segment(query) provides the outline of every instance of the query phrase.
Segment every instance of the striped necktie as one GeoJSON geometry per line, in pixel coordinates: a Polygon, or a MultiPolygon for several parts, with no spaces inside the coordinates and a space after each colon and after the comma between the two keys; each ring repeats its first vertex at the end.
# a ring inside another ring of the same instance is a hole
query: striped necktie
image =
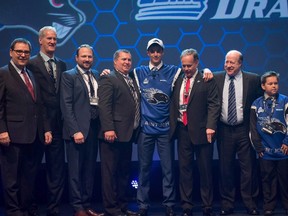
{"type": "Polygon", "coordinates": [[[228,102],[228,117],[227,121],[229,125],[236,125],[237,123],[237,114],[236,105],[235,88],[234,81],[235,77],[233,76],[231,76],[230,79],[229,89],[228,102]]]}
{"type": "Polygon", "coordinates": [[[138,127],[138,126],[140,122],[140,102],[136,91],[134,86],[133,81],[130,77],[126,76],[123,77],[126,79],[126,80],[129,87],[131,93],[133,97],[135,104],[135,113],[134,128],[138,127]]]}
{"type": "Polygon", "coordinates": [[[54,83],[56,83],[56,78],[55,73],[53,69],[53,63],[55,63],[54,59],[50,59],[47,61],[49,68],[48,72],[50,76],[54,83]]]}

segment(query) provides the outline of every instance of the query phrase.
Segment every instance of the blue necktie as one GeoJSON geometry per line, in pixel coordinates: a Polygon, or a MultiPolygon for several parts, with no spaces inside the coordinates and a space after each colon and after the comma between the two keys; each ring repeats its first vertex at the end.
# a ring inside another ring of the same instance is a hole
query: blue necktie
{"type": "Polygon", "coordinates": [[[228,118],[227,120],[229,125],[233,125],[237,124],[237,116],[236,105],[235,88],[234,81],[235,77],[233,76],[231,76],[230,79],[229,89],[228,102],[228,118]]]}

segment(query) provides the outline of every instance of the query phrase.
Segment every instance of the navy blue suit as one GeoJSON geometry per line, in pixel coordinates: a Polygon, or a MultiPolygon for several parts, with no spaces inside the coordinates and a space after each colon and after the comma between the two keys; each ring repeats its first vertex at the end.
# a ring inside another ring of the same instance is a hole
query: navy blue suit
{"type": "MultiPolygon", "coordinates": [[[[60,103],[64,121],[63,124],[63,137],[66,143],[67,158],[68,164],[68,172],[70,196],[70,202],[75,212],[76,211],[83,210],[91,208],[91,200],[93,192],[93,188],[96,162],[98,147],[98,130],[99,120],[97,119],[91,120],[91,110],[88,89],[82,76],[84,76],[76,67],[63,73],[61,81],[60,103]],[[84,135],[85,141],[83,144],[75,144],[73,136],[76,132],[80,132],[84,135]]],[[[99,76],[96,71],[91,71],[95,79],[99,76]]]]}

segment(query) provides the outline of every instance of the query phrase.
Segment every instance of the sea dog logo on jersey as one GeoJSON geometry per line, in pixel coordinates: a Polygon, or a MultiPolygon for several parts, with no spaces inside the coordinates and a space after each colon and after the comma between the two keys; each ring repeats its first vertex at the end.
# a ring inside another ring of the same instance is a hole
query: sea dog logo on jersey
{"type": "Polygon", "coordinates": [[[142,20],[168,19],[175,20],[198,20],[207,9],[207,0],[184,0],[186,1],[180,0],[138,0],[137,4],[139,8],[138,14],[135,15],[135,19],[139,21],[142,20]]]}
{"type": "Polygon", "coordinates": [[[143,96],[147,99],[148,103],[153,104],[157,104],[164,103],[164,104],[169,102],[169,97],[164,93],[158,89],[152,88],[143,90],[144,92],[143,91],[143,96]]]}
{"type": "Polygon", "coordinates": [[[6,0],[1,3],[0,12],[0,31],[4,29],[12,28],[17,29],[27,29],[37,34],[40,29],[44,26],[52,26],[56,28],[57,32],[57,42],[58,46],[64,45],[76,31],[85,23],[86,19],[85,14],[73,5],[70,0],[40,0],[42,1],[34,0],[6,0]]]}
{"type": "Polygon", "coordinates": [[[271,135],[275,133],[279,132],[283,134],[286,134],[287,133],[287,129],[285,125],[281,122],[269,122],[271,123],[266,123],[261,125],[262,127],[262,131],[271,135]]]}

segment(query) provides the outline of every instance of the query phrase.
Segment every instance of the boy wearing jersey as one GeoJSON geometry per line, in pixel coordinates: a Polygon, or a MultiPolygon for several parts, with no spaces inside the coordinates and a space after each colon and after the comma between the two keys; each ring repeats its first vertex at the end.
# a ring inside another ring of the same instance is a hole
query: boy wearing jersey
{"type": "Polygon", "coordinates": [[[288,97],[278,93],[279,85],[278,86],[279,74],[273,71],[271,71],[264,74],[261,78],[261,84],[262,88],[265,92],[263,96],[254,101],[251,107],[250,124],[251,136],[254,148],[258,155],[260,164],[264,203],[263,201],[264,215],[267,216],[272,215],[277,203],[277,185],[278,185],[286,215],[288,215],[288,138],[287,134],[288,112],[288,97]]]}

